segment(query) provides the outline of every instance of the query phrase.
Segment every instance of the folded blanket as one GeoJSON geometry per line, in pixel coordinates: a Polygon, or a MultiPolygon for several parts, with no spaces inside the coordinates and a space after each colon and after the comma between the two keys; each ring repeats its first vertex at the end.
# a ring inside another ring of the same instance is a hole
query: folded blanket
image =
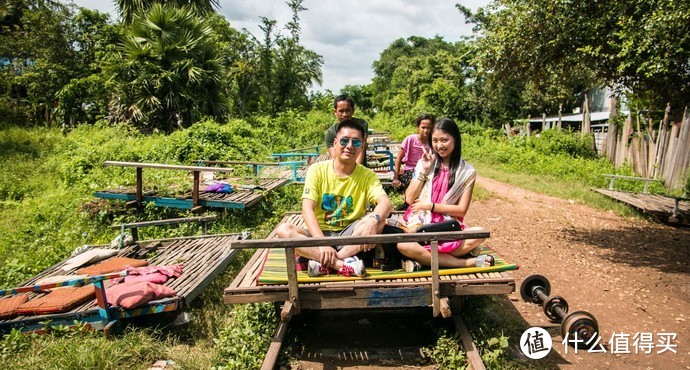
{"type": "Polygon", "coordinates": [[[8,319],[13,317],[17,315],[17,310],[20,305],[24,303],[28,300],[28,294],[19,294],[6,298],[0,299],[0,319],[8,319]]]}
{"type": "Polygon", "coordinates": [[[128,309],[134,308],[154,300],[169,297],[175,296],[175,291],[166,286],[149,282],[135,282],[133,283],[125,283],[116,285],[106,289],[106,298],[109,305],[118,306],[128,309]]]}
{"type": "Polygon", "coordinates": [[[125,269],[128,273],[127,277],[121,278],[113,279],[111,285],[115,285],[123,282],[128,283],[149,281],[148,282],[161,284],[165,283],[170,278],[177,278],[182,275],[183,268],[183,264],[176,264],[178,265],[166,266],[156,266],[158,265],[141,267],[129,267],[125,269]]]}
{"type": "Polygon", "coordinates": [[[43,314],[65,312],[95,296],[94,286],[91,284],[81,287],[66,287],[62,289],[57,289],[46,295],[32,300],[20,305],[17,310],[18,314],[22,315],[43,314]]]}
{"type": "Polygon", "coordinates": [[[120,271],[127,267],[140,267],[148,265],[148,261],[122,257],[114,257],[98,264],[80,269],[75,272],[78,274],[83,274],[91,276],[105,274],[120,271]]]}
{"type": "Polygon", "coordinates": [[[175,265],[165,266],[157,265],[141,267],[130,267],[126,269],[128,272],[129,277],[133,275],[143,275],[155,273],[160,273],[165,275],[169,277],[173,277],[177,278],[182,274],[184,265],[182,264],[177,264],[175,265]]]}
{"type": "Polygon", "coordinates": [[[111,257],[117,254],[119,250],[113,249],[97,248],[93,248],[67,260],[62,267],[62,271],[70,271],[85,265],[94,263],[111,257]]]}

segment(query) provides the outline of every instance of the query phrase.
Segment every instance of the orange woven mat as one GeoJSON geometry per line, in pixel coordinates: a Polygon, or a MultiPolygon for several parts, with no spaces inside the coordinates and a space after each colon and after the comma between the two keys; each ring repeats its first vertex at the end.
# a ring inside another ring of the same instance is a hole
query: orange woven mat
{"type": "Polygon", "coordinates": [[[147,266],[148,262],[144,260],[133,259],[124,257],[114,257],[94,265],[83,268],[76,271],[76,274],[81,275],[88,275],[92,276],[110,273],[120,271],[126,266],[139,267],[147,266]]]}
{"type": "Polygon", "coordinates": [[[95,290],[94,285],[90,284],[82,287],[66,287],[53,290],[48,294],[24,303],[17,308],[17,313],[21,315],[43,314],[63,312],[68,310],[90,299],[95,299],[95,290]]]}
{"type": "Polygon", "coordinates": [[[13,317],[17,314],[17,308],[28,300],[28,295],[24,294],[18,294],[4,299],[0,299],[0,319],[7,319],[13,317]]]}

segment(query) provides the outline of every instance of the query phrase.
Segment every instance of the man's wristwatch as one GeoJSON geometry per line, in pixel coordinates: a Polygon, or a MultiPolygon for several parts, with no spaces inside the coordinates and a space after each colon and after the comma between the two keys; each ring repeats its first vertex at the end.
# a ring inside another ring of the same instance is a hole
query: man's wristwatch
{"type": "Polygon", "coordinates": [[[375,218],[377,222],[380,222],[382,220],[381,216],[375,213],[371,213],[373,214],[370,214],[370,218],[371,217],[375,218]]]}

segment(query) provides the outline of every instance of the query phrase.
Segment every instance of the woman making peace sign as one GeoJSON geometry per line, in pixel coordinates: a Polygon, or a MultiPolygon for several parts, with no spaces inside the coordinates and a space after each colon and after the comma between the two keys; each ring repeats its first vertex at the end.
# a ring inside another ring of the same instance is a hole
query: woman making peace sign
{"type": "MultiPolygon", "coordinates": [[[[415,229],[422,225],[457,219],[461,224],[469,208],[476,175],[475,169],[461,158],[461,139],[459,130],[455,122],[449,118],[439,119],[433,126],[429,140],[430,151],[425,150],[415,169],[415,175],[406,192],[406,199],[415,200],[408,209],[403,217],[407,230],[415,229]]],[[[477,256],[482,239],[472,239],[439,243],[439,267],[467,267],[476,266],[481,267],[494,265],[494,258],[490,255],[477,256]]],[[[413,243],[398,243],[398,249],[404,255],[412,260],[405,263],[405,270],[412,271],[421,268],[420,264],[427,266],[431,265],[431,255],[429,246],[413,243]]]]}

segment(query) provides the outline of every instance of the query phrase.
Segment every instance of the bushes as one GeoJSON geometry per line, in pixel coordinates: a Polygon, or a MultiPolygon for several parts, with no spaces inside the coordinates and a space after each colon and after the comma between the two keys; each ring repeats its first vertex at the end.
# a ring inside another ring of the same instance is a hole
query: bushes
{"type": "Polygon", "coordinates": [[[476,160],[487,163],[500,164],[502,169],[515,173],[526,173],[536,175],[548,175],[590,186],[603,186],[605,180],[598,175],[605,173],[614,173],[615,169],[609,161],[603,158],[596,158],[596,154],[591,148],[591,143],[587,137],[583,138],[578,134],[565,133],[552,130],[546,131],[539,136],[519,137],[509,139],[502,135],[497,134],[497,130],[488,130],[480,134],[463,134],[463,154],[469,161],[476,160]]]}
{"type": "Polygon", "coordinates": [[[234,120],[224,125],[220,125],[211,120],[207,120],[193,125],[189,129],[177,131],[166,138],[162,157],[183,164],[189,164],[193,161],[202,159],[211,160],[264,160],[270,153],[262,143],[260,134],[247,122],[240,120],[234,120]]]}
{"type": "MultiPolygon", "coordinates": [[[[85,243],[107,243],[114,237],[110,224],[146,219],[157,219],[183,216],[185,211],[147,208],[142,212],[123,209],[120,204],[94,201],[92,193],[96,190],[121,186],[133,186],[136,178],[131,168],[105,167],[101,164],[107,160],[191,165],[197,159],[267,161],[271,152],[323,143],[323,130],[334,121],[329,113],[313,111],[308,113],[286,112],[275,118],[259,117],[251,121],[235,120],[222,124],[207,120],[167,136],[162,134],[143,135],[127,125],[81,125],[66,134],[57,129],[34,128],[30,129],[9,128],[0,131],[0,165],[7,170],[0,180],[0,286],[11,286],[17,284],[68,255],[71,250],[85,243]]],[[[269,196],[275,204],[259,204],[250,217],[238,217],[242,222],[226,222],[219,228],[226,232],[228,228],[258,228],[263,231],[265,223],[277,221],[271,218],[277,207],[284,210],[288,201],[296,205],[300,202],[292,192],[286,191],[269,196]]],[[[146,186],[166,192],[178,192],[191,185],[186,172],[178,171],[146,170],[144,174],[146,186]]],[[[195,231],[192,227],[156,232],[166,236],[178,235],[183,231],[195,231]]]]}
{"type": "Polygon", "coordinates": [[[269,302],[260,304],[248,304],[240,306],[234,311],[233,324],[227,325],[219,334],[219,338],[215,339],[216,344],[220,351],[219,356],[215,361],[219,369],[242,369],[259,368],[278,323],[275,309],[269,302]]]}

